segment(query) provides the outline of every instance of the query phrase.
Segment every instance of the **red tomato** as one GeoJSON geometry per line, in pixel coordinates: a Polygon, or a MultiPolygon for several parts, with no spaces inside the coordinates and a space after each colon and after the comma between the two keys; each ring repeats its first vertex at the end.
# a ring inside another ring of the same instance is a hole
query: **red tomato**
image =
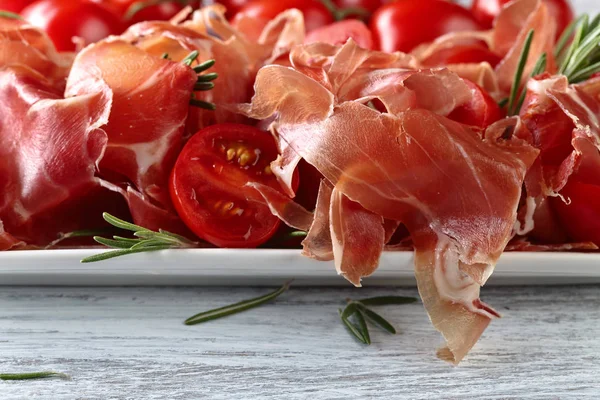
{"type": "Polygon", "coordinates": [[[408,52],[420,44],[429,42],[446,33],[457,31],[479,30],[483,27],[477,22],[469,11],[459,5],[443,0],[400,0],[379,8],[371,18],[370,26],[374,36],[375,42],[382,51],[389,52],[399,51],[408,52]]]}
{"type": "Polygon", "coordinates": [[[333,2],[337,8],[342,10],[351,9],[361,9],[369,13],[373,13],[380,7],[389,2],[385,0],[333,0],[333,2]]]}
{"type": "Polygon", "coordinates": [[[53,41],[59,51],[75,51],[75,45],[72,40],[75,36],[83,38],[86,44],[95,42],[113,34],[120,34],[123,30],[123,25],[119,16],[108,9],[98,4],[86,1],[56,0],[40,0],[23,9],[21,15],[33,25],[45,30],[53,41]]]}
{"type": "Polygon", "coordinates": [[[367,26],[362,22],[358,20],[344,20],[314,30],[308,33],[304,43],[323,42],[335,45],[343,45],[350,37],[361,47],[367,49],[373,49],[373,40],[372,35],[367,26]]]}
{"type": "Polygon", "coordinates": [[[236,14],[244,7],[248,4],[254,0],[220,0],[216,1],[210,0],[203,0],[201,4],[206,5],[214,4],[216,2],[225,6],[227,10],[226,15],[229,18],[233,17],[236,14]]]}
{"type": "Polygon", "coordinates": [[[0,10],[5,11],[7,11],[15,13],[19,13],[28,5],[34,1],[35,0],[0,0],[0,10]]]}
{"type": "MultiPolygon", "coordinates": [[[[494,19],[500,12],[503,6],[512,0],[474,0],[472,5],[471,10],[476,19],[483,25],[487,27],[491,27],[494,19]]],[[[573,11],[569,4],[568,0],[544,0],[549,8],[549,12],[557,22],[557,38],[570,23],[574,17],[573,11]]]]}
{"type": "Polygon", "coordinates": [[[180,154],[171,175],[170,184],[171,198],[179,215],[187,226],[198,236],[219,247],[255,247],[267,241],[275,232],[280,224],[279,218],[273,215],[258,192],[244,186],[249,182],[259,182],[281,191],[279,183],[270,170],[269,164],[278,156],[276,144],[271,135],[252,126],[226,123],[209,126],[199,131],[189,140],[180,154]]]}
{"type": "Polygon", "coordinates": [[[441,66],[451,64],[488,62],[493,68],[501,61],[501,57],[492,52],[486,45],[477,43],[478,44],[462,44],[442,49],[436,52],[422,63],[428,66],[441,66]]]}
{"type": "Polygon", "coordinates": [[[243,17],[247,17],[256,19],[256,23],[264,26],[270,20],[274,18],[280,13],[288,9],[296,8],[303,12],[306,30],[311,31],[320,27],[333,23],[334,19],[329,10],[318,0],[256,0],[248,4],[237,13],[235,19],[243,17]]]}
{"type": "Polygon", "coordinates": [[[470,102],[455,109],[448,117],[453,120],[465,124],[484,128],[504,117],[502,111],[494,99],[484,90],[476,84],[466,79],[465,81],[470,88],[472,93],[472,97],[470,102]]]}
{"type": "Polygon", "coordinates": [[[181,3],[174,1],[170,1],[168,2],[161,2],[157,4],[145,7],[136,12],[131,18],[126,21],[131,24],[145,21],[161,20],[160,21],[168,20],[175,16],[180,11],[185,7],[181,3]]]}
{"type": "Polygon", "coordinates": [[[576,241],[591,241],[600,246],[600,186],[578,182],[571,179],[560,193],[566,198],[570,199],[570,204],[566,204],[559,198],[550,198],[551,204],[563,226],[571,238],[576,241]]]}

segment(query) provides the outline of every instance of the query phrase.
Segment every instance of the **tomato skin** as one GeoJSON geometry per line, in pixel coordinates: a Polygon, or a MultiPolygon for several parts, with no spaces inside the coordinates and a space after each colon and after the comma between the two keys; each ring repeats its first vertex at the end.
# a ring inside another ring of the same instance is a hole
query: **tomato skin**
{"type": "Polygon", "coordinates": [[[285,10],[296,8],[303,12],[306,29],[309,32],[320,27],[328,25],[334,22],[333,17],[328,9],[318,0],[257,0],[251,2],[238,11],[234,19],[234,24],[236,19],[246,17],[256,19],[257,24],[265,25],[269,21],[285,10]]]}
{"type": "Polygon", "coordinates": [[[31,4],[34,0],[0,0],[0,10],[5,11],[7,11],[15,13],[20,13],[27,5],[31,4]]]}
{"type": "Polygon", "coordinates": [[[110,10],[98,4],[86,1],[54,0],[40,0],[28,6],[20,14],[33,25],[46,31],[59,51],[75,51],[75,45],[71,40],[75,36],[83,38],[86,44],[95,42],[113,34],[120,34],[125,29],[119,16],[110,10]]]}
{"type": "Polygon", "coordinates": [[[570,204],[566,204],[559,198],[550,198],[550,202],[565,230],[573,240],[582,242],[591,241],[600,247],[600,186],[580,182],[573,180],[573,176],[560,192],[565,198],[570,200],[570,204]]]}
{"type": "Polygon", "coordinates": [[[187,142],[179,156],[171,174],[169,187],[172,201],[177,212],[187,226],[198,236],[219,247],[251,248],[261,245],[274,235],[280,224],[279,218],[273,215],[259,193],[245,185],[250,182],[257,182],[282,191],[277,179],[270,171],[269,163],[277,157],[277,147],[273,138],[269,133],[247,125],[224,123],[210,126],[199,131],[187,142]]]}
{"type": "Polygon", "coordinates": [[[337,8],[342,10],[347,9],[362,9],[370,13],[374,12],[380,7],[390,1],[383,0],[333,0],[333,2],[337,8]]]}
{"type": "Polygon", "coordinates": [[[423,64],[429,66],[442,66],[450,64],[473,63],[488,62],[493,68],[501,61],[501,57],[490,50],[486,45],[478,43],[473,44],[462,44],[442,49],[436,52],[430,57],[424,60],[423,64]]]}
{"type": "MultiPolygon", "coordinates": [[[[484,26],[489,28],[492,27],[493,21],[500,12],[503,6],[512,0],[474,0],[472,4],[471,10],[476,19],[484,26]]],[[[557,39],[561,34],[574,18],[574,14],[568,0],[544,0],[548,8],[550,13],[557,23],[557,39]]]]}
{"type": "Polygon", "coordinates": [[[127,22],[132,24],[144,21],[162,21],[171,19],[173,17],[185,7],[181,3],[173,1],[168,2],[162,2],[151,6],[145,7],[134,14],[127,22]]]}
{"type": "Polygon", "coordinates": [[[491,124],[503,118],[503,112],[496,102],[486,91],[476,84],[466,79],[465,83],[469,86],[473,95],[470,102],[455,109],[447,118],[469,125],[485,128],[491,124]]]}
{"type": "Polygon", "coordinates": [[[335,45],[343,45],[350,37],[361,47],[367,49],[373,49],[373,40],[372,35],[367,26],[363,22],[353,19],[351,20],[345,20],[333,23],[333,24],[316,29],[308,33],[305,39],[305,44],[316,42],[323,42],[335,45]]]}
{"type": "Polygon", "coordinates": [[[400,0],[379,8],[372,17],[370,25],[376,44],[380,50],[387,52],[401,51],[408,52],[420,44],[429,42],[442,35],[450,32],[483,29],[468,10],[456,4],[443,0],[400,0]]]}

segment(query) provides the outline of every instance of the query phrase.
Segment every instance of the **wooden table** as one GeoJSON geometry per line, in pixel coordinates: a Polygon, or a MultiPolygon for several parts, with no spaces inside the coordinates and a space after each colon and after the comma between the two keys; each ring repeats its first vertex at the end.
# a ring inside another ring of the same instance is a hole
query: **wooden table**
{"type": "Polygon", "coordinates": [[[194,313],[264,293],[266,288],[0,288],[0,372],[55,370],[72,375],[72,381],[54,380],[15,382],[0,382],[0,399],[272,399],[343,399],[376,397],[386,399],[600,399],[600,286],[576,287],[512,287],[484,288],[483,298],[504,314],[504,318],[493,323],[467,358],[458,368],[436,359],[434,349],[443,342],[430,324],[421,303],[384,307],[379,310],[402,331],[395,337],[372,328],[372,346],[361,345],[348,334],[338,318],[337,310],[346,298],[386,294],[416,295],[415,289],[371,288],[360,289],[326,288],[293,288],[271,304],[231,317],[192,327],[184,326],[181,322],[194,313]]]}

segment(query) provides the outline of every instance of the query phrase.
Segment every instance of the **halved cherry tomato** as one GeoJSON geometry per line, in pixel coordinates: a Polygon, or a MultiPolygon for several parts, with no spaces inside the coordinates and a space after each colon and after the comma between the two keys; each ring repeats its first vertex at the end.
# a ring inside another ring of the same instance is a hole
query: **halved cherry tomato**
{"type": "MultiPolygon", "coordinates": [[[[494,19],[500,12],[503,6],[512,0],[474,0],[471,9],[472,13],[479,22],[486,27],[491,27],[494,19]]],[[[574,17],[573,11],[568,1],[569,0],[544,0],[549,8],[549,12],[557,22],[557,38],[570,23],[574,17]]]]}
{"type": "Polygon", "coordinates": [[[367,26],[362,22],[358,20],[343,20],[314,30],[306,35],[305,42],[306,44],[316,42],[323,42],[335,45],[343,45],[350,37],[361,47],[367,49],[373,49],[373,40],[372,35],[367,26]]]}
{"type": "Polygon", "coordinates": [[[575,241],[591,241],[600,247],[600,186],[574,181],[572,177],[565,187],[559,193],[571,201],[568,205],[559,198],[550,198],[551,205],[569,236],[575,241]]]}
{"type": "Polygon", "coordinates": [[[453,120],[465,124],[485,128],[489,125],[497,121],[503,117],[503,112],[494,99],[483,89],[476,84],[466,79],[465,82],[470,88],[472,93],[472,97],[470,102],[455,109],[448,117],[453,120]]]}
{"type": "Polygon", "coordinates": [[[263,26],[282,12],[289,9],[294,8],[298,9],[303,12],[306,29],[309,32],[320,27],[333,23],[334,21],[333,17],[329,10],[318,0],[257,0],[251,2],[238,11],[234,19],[234,24],[236,19],[245,17],[254,18],[257,24],[263,26]]]}
{"type": "Polygon", "coordinates": [[[451,64],[488,62],[493,68],[501,61],[501,57],[490,50],[485,44],[477,43],[473,43],[471,44],[461,44],[441,49],[423,61],[423,65],[430,66],[441,66],[451,64]]]}
{"type": "Polygon", "coordinates": [[[272,214],[262,197],[256,190],[245,186],[248,182],[257,182],[281,191],[280,185],[270,169],[270,164],[278,155],[276,144],[271,135],[254,127],[246,125],[225,123],[210,126],[199,131],[189,140],[180,154],[173,169],[170,180],[170,195],[176,210],[186,225],[198,236],[219,247],[255,247],[267,241],[275,232],[280,224],[280,219],[272,214]]]}
{"type": "Polygon", "coordinates": [[[0,10],[5,11],[7,11],[15,13],[19,13],[28,5],[34,1],[35,0],[0,0],[0,10]]]}
{"type": "Polygon", "coordinates": [[[101,5],[87,1],[55,0],[40,0],[28,6],[20,14],[33,25],[45,30],[56,46],[59,51],[72,51],[76,49],[72,39],[77,36],[83,39],[86,44],[95,42],[113,34],[121,34],[124,28],[119,16],[101,5]]]}
{"type": "Polygon", "coordinates": [[[456,4],[443,0],[400,0],[379,8],[372,17],[370,24],[376,45],[383,51],[388,52],[400,51],[408,52],[418,45],[424,43],[429,42],[446,33],[457,31],[478,30],[483,29],[468,10],[456,4]]]}

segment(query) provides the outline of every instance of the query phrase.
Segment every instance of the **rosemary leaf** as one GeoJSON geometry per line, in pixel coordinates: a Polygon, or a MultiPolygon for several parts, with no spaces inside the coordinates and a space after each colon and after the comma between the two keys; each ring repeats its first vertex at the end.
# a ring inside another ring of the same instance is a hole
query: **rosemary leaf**
{"type": "Polygon", "coordinates": [[[20,373],[0,373],[0,380],[8,381],[9,380],[33,380],[53,378],[58,378],[62,379],[67,380],[71,379],[69,375],[62,373],[50,371],[42,371],[44,372],[20,373]]]}
{"type": "MultiPolygon", "coordinates": [[[[533,77],[538,75],[545,71],[547,64],[547,54],[543,53],[537,61],[532,71],[530,76],[533,77]]],[[[515,114],[518,114],[520,111],[524,102],[526,95],[526,89],[524,89],[521,94],[515,108],[515,114]]]]}
{"type": "Polygon", "coordinates": [[[572,83],[577,83],[585,80],[590,78],[593,74],[599,71],[600,71],[600,61],[586,67],[575,73],[570,77],[569,82],[572,83]]]}
{"type": "Polygon", "coordinates": [[[251,309],[273,300],[288,290],[292,281],[291,280],[287,282],[280,288],[275,291],[265,295],[215,309],[199,313],[185,320],[185,325],[194,325],[217,319],[251,309]]]}
{"type": "Polygon", "coordinates": [[[215,65],[215,60],[213,59],[209,60],[208,60],[194,67],[193,66],[193,70],[197,73],[200,73],[205,71],[215,65]]]}
{"type": "Polygon", "coordinates": [[[0,17],[10,18],[11,19],[24,20],[24,18],[19,15],[19,14],[8,11],[2,10],[0,10],[0,17]]]}
{"type": "Polygon", "coordinates": [[[557,43],[554,50],[554,55],[559,62],[562,59],[563,53],[567,44],[573,33],[577,27],[584,17],[583,15],[576,19],[571,22],[565,29],[562,34],[557,43]]]}
{"type": "Polygon", "coordinates": [[[560,67],[559,72],[564,74],[568,66],[571,61],[573,54],[578,47],[582,39],[584,33],[587,28],[589,18],[588,15],[582,15],[577,25],[572,41],[565,54],[560,67]]]}
{"type": "Polygon", "coordinates": [[[194,90],[199,91],[205,91],[213,89],[215,85],[211,82],[199,82],[194,85],[194,90]]]}
{"type": "Polygon", "coordinates": [[[169,59],[169,54],[165,52],[165,54],[164,52],[161,56],[162,59],[169,59]]]}
{"type": "Polygon", "coordinates": [[[515,115],[516,110],[515,107],[517,100],[518,93],[524,70],[526,64],[529,57],[530,47],[533,39],[534,33],[533,29],[528,32],[525,40],[522,51],[520,55],[516,71],[514,76],[509,98],[508,105],[508,116],[515,115]]]}
{"type": "Polygon", "coordinates": [[[378,296],[380,297],[375,297],[358,300],[356,301],[366,306],[372,306],[395,305],[408,304],[413,303],[417,301],[417,299],[413,297],[393,296],[378,296]]]}
{"type": "MultiPolygon", "coordinates": [[[[340,308],[338,311],[341,319],[344,324],[352,335],[364,344],[369,344],[363,334],[348,318],[349,315],[353,315],[351,313],[348,315],[348,310],[351,305],[348,305],[343,312],[340,308]]],[[[354,306],[354,312],[357,312],[357,308],[354,306]]]]}
{"type": "Polygon", "coordinates": [[[363,315],[365,317],[373,323],[381,328],[386,331],[392,334],[397,334],[396,329],[387,320],[377,313],[373,311],[361,304],[359,304],[359,310],[363,315]]]}
{"type": "Polygon", "coordinates": [[[199,52],[196,50],[194,50],[183,59],[182,62],[183,64],[191,67],[191,64],[195,61],[196,61],[199,55],[199,52]]]}
{"type": "Polygon", "coordinates": [[[504,108],[508,103],[509,98],[504,98],[499,101],[498,100],[498,105],[500,108],[504,108]]]}
{"type": "Polygon", "coordinates": [[[215,110],[216,108],[215,104],[201,100],[194,99],[190,99],[190,105],[197,107],[202,108],[209,110],[215,110]]]}
{"type": "MultiPolygon", "coordinates": [[[[108,239],[102,237],[96,236],[92,237],[96,242],[108,247],[112,248],[121,249],[128,249],[132,246],[131,242],[127,241],[124,241],[108,239]]],[[[136,244],[140,242],[138,241],[137,240],[136,244]]]]}
{"type": "Polygon", "coordinates": [[[358,324],[359,328],[362,333],[365,340],[366,344],[371,344],[371,341],[369,332],[365,319],[363,315],[360,311],[360,308],[357,308],[358,312],[355,313],[354,316],[358,322],[358,324]]]}
{"type": "Polygon", "coordinates": [[[215,72],[206,74],[202,75],[199,75],[197,79],[197,83],[208,82],[212,81],[218,78],[218,73],[213,73],[215,72]]]}
{"type": "Polygon", "coordinates": [[[120,219],[106,212],[102,214],[105,221],[114,226],[118,228],[135,232],[139,231],[146,230],[146,229],[142,227],[126,221],[120,219]]]}

